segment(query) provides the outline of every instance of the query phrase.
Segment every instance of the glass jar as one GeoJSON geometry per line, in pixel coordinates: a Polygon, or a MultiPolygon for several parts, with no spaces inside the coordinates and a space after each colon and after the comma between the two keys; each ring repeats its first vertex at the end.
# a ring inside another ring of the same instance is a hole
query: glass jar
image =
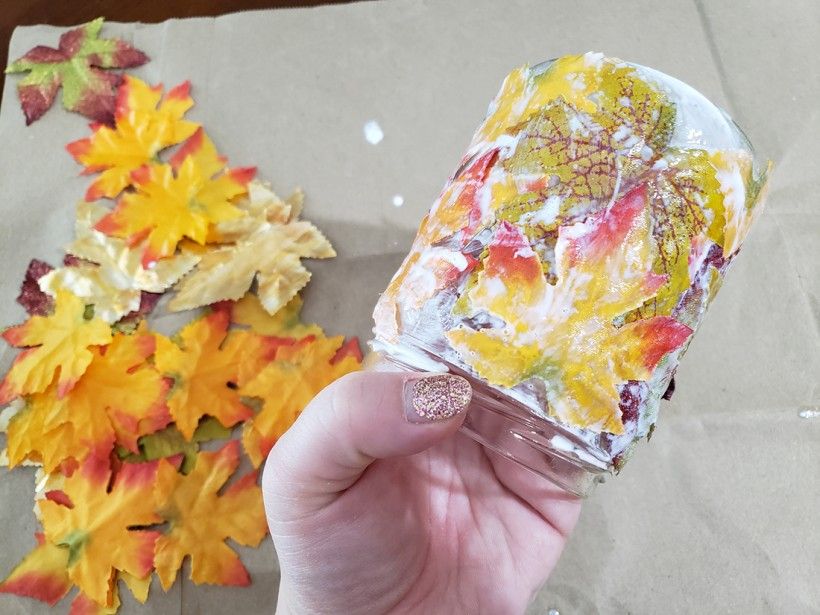
{"type": "Polygon", "coordinates": [[[508,75],[457,169],[421,224],[410,252],[376,306],[373,348],[399,368],[457,373],[469,379],[475,393],[462,430],[480,443],[578,495],[587,495],[594,485],[622,467],[637,442],[653,430],[661,399],[670,389],[675,370],[760,209],[767,168],[761,168],[746,137],[728,116],[694,89],[655,70],[588,52],[518,69],[508,75]]]}

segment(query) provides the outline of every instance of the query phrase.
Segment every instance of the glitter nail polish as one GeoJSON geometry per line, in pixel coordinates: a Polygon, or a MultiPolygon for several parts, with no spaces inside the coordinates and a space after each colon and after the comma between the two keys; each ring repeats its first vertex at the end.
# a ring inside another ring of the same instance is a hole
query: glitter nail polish
{"type": "Polygon", "coordinates": [[[440,421],[448,419],[466,410],[472,395],[472,390],[467,380],[459,376],[450,374],[438,374],[410,380],[405,384],[405,416],[409,422],[419,423],[440,421]]]}

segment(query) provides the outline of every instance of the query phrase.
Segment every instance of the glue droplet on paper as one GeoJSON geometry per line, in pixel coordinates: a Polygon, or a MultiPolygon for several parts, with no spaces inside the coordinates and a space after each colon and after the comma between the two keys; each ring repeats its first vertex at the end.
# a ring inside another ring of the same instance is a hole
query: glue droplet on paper
{"type": "Polygon", "coordinates": [[[551,608],[547,611],[547,615],[560,615],[560,614],[558,610],[559,609],[551,608]]]}
{"type": "Polygon", "coordinates": [[[384,137],[383,131],[377,121],[371,120],[364,124],[364,135],[366,140],[371,144],[375,145],[382,141],[384,137]]]}
{"type": "Polygon", "coordinates": [[[392,200],[392,204],[397,208],[403,206],[404,202],[404,199],[402,195],[398,194],[397,194],[393,196],[392,200]]]}
{"type": "Polygon", "coordinates": [[[804,407],[798,412],[798,416],[805,419],[816,418],[820,417],[820,407],[804,407]]]}

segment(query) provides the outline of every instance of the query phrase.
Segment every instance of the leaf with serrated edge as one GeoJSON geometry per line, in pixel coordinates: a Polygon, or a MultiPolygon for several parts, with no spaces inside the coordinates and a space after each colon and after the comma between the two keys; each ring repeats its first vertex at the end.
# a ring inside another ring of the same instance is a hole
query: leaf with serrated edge
{"type": "Polygon", "coordinates": [[[130,313],[139,310],[143,291],[151,293],[162,293],[195,266],[199,259],[194,255],[185,253],[171,256],[156,262],[153,267],[144,268],[141,261],[145,246],[141,244],[131,248],[125,240],[109,236],[95,229],[95,225],[109,213],[107,209],[96,203],[80,202],[77,207],[77,215],[75,225],[75,240],[66,248],[67,252],[83,260],[77,265],[58,268],[44,275],[39,281],[40,288],[53,297],[61,289],[68,290],[96,308],[94,313],[107,322],[113,323],[130,313]]]}
{"type": "Polygon", "coordinates": [[[45,391],[54,380],[57,384],[57,396],[61,397],[71,389],[83,373],[93,358],[91,347],[108,344],[111,340],[111,331],[109,325],[97,318],[85,319],[86,306],[79,298],[67,292],[61,291],[56,294],[54,314],[46,316],[32,316],[26,323],[6,329],[1,336],[12,346],[25,349],[16,359],[0,385],[0,404],[6,403],[15,397],[45,391]]]}
{"type": "Polygon", "coordinates": [[[44,46],[36,46],[6,68],[6,73],[28,73],[17,85],[18,94],[28,125],[37,120],[51,107],[58,91],[62,86],[62,104],[65,109],[79,113],[98,122],[113,124],[117,88],[122,78],[120,74],[100,69],[131,68],[144,64],[148,59],[145,54],[119,39],[98,38],[104,19],[97,19],[62,34],[57,49],[44,46]]]}
{"type": "Polygon", "coordinates": [[[182,142],[193,134],[200,125],[183,119],[184,114],[194,105],[189,93],[190,85],[187,81],[171,89],[163,98],[161,85],[152,87],[134,76],[125,75],[117,93],[114,128],[104,125],[94,125],[92,135],[68,144],[65,149],[84,167],[84,174],[101,172],[86,191],[86,201],[93,201],[100,198],[114,198],[131,183],[131,173],[139,168],[156,160],[158,155],[163,149],[182,142]]]}
{"type": "Polygon", "coordinates": [[[245,215],[260,221],[246,229],[247,233],[231,229],[231,236],[235,238],[235,244],[203,253],[197,268],[180,282],[176,295],[168,306],[175,311],[190,309],[224,300],[238,300],[245,294],[258,275],[258,296],[267,313],[273,314],[286,305],[309,280],[311,274],[301,263],[301,258],[330,258],[336,254],[329,242],[319,230],[309,222],[295,219],[292,208],[270,191],[264,191],[255,186],[253,194],[268,205],[260,208],[264,215],[245,215]]]}
{"type": "Polygon", "coordinates": [[[167,590],[173,583],[185,557],[191,557],[191,580],[197,584],[210,584],[244,586],[250,584],[250,576],[237,555],[225,542],[227,538],[246,546],[257,546],[268,532],[261,491],[257,485],[255,472],[245,475],[228,487],[222,495],[217,494],[239,466],[239,442],[232,441],[216,452],[202,452],[198,454],[195,467],[186,477],[178,473],[175,467],[164,460],[160,461],[156,485],[159,513],[169,525],[169,530],[158,538],[155,547],[155,566],[163,588],[167,590]]]}

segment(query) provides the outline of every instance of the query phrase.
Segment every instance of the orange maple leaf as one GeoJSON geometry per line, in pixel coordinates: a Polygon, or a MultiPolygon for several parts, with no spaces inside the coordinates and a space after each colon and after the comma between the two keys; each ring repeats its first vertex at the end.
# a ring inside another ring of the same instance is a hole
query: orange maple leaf
{"type": "Polygon", "coordinates": [[[93,135],[70,143],[65,147],[76,161],[85,166],[84,174],[101,172],[100,176],[91,184],[86,193],[85,201],[93,201],[103,197],[114,198],[131,183],[131,173],[139,168],[156,160],[159,151],[188,139],[200,125],[183,119],[184,114],[194,105],[189,93],[191,84],[187,81],[170,90],[162,101],[162,84],[152,87],[135,77],[124,74],[124,80],[117,93],[114,128],[99,123],[92,125],[93,135]]]}
{"type": "Polygon", "coordinates": [[[651,232],[646,191],[642,186],[583,223],[561,228],[556,249],[557,285],[547,284],[540,259],[518,228],[504,221],[499,225],[476,283],[467,293],[470,314],[486,313],[502,320],[505,326],[476,330],[461,326],[447,333],[452,345],[479,375],[497,386],[512,387],[534,376],[545,381],[550,412],[566,423],[579,427],[622,434],[618,385],[630,380],[647,381],[662,357],[684,345],[692,330],[670,317],[660,316],[616,326],[615,320],[655,295],[667,279],[652,272],[651,232]]]}
{"type": "Polygon", "coordinates": [[[260,357],[252,348],[242,347],[249,339],[248,335],[233,335],[226,341],[231,312],[227,307],[219,306],[211,313],[190,323],[177,334],[179,344],[161,335],[157,335],[155,363],[158,370],[174,382],[166,401],[179,431],[190,441],[201,417],[207,415],[217,418],[223,426],[229,427],[252,416],[252,410],[243,404],[237,391],[229,387],[229,383],[236,385],[247,361],[256,364],[260,357]]]}
{"type": "Polygon", "coordinates": [[[56,378],[57,386],[57,396],[61,397],[71,389],[87,368],[93,357],[91,347],[108,344],[111,340],[111,330],[108,324],[97,318],[86,319],[86,307],[80,299],[67,292],[59,291],[56,295],[54,313],[48,316],[32,316],[26,323],[6,329],[1,336],[12,346],[28,348],[20,353],[0,385],[0,405],[7,403],[15,397],[45,391],[56,378]]]}
{"type": "Polygon", "coordinates": [[[164,400],[169,384],[146,360],[155,350],[154,338],[143,323],[133,335],[116,334],[108,347],[92,349],[92,360],[82,377],[67,395],[59,399],[53,387],[44,392],[29,397],[25,408],[11,419],[8,426],[7,445],[10,466],[17,465],[25,459],[40,461],[49,473],[68,458],[80,461],[89,453],[105,459],[116,442],[134,452],[138,451],[137,440],[140,436],[155,432],[168,424],[171,420],[164,400]]]}
{"type": "Polygon", "coordinates": [[[63,488],[64,497],[38,501],[39,514],[48,543],[67,548],[69,554],[67,567],[69,578],[89,598],[100,605],[111,606],[114,601],[115,571],[123,571],[139,579],[146,579],[153,566],[154,544],[159,535],[157,531],[129,529],[136,526],[148,526],[163,521],[156,513],[157,501],[154,488],[157,477],[157,463],[123,464],[117,473],[109,492],[108,487],[111,476],[107,461],[90,455],[72,476],[66,478],[63,488]]]}
{"type": "Polygon", "coordinates": [[[243,395],[262,399],[262,407],[258,414],[244,424],[242,439],[245,450],[254,466],[259,467],[278,438],[290,427],[307,404],[325,387],[335,380],[346,374],[360,369],[362,357],[355,338],[344,344],[344,338],[340,336],[328,338],[309,336],[293,344],[280,346],[276,351],[275,360],[264,367],[254,379],[239,388],[243,395]]]}
{"type": "Polygon", "coordinates": [[[160,515],[170,524],[168,532],[160,536],[155,545],[155,566],[163,587],[166,591],[173,583],[185,557],[191,557],[191,578],[195,584],[207,583],[211,584],[244,586],[250,583],[249,575],[238,556],[224,541],[229,538],[244,546],[257,546],[265,536],[267,527],[260,489],[256,484],[256,473],[252,472],[240,478],[219,495],[219,491],[239,466],[239,442],[231,441],[218,452],[199,452],[194,469],[186,476],[179,473],[173,465],[164,460],[160,461],[156,485],[160,515]]]}
{"type": "Polygon", "coordinates": [[[125,239],[135,244],[147,237],[142,259],[143,267],[148,268],[159,259],[173,255],[179,242],[186,237],[201,245],[207,241],[209,227],[213,224],[239,217],[243,214],[231,201],[246,193],[246,186],[255,173],[255,168],[225,169],[226,159],[218,155],[212,142],[200,127],[171,158],[171,164],[152,164],[141,167],[131,175],[135,191],[122,194],[114,210],[98,222],[94,228],[107,234],[125,239]]]}

